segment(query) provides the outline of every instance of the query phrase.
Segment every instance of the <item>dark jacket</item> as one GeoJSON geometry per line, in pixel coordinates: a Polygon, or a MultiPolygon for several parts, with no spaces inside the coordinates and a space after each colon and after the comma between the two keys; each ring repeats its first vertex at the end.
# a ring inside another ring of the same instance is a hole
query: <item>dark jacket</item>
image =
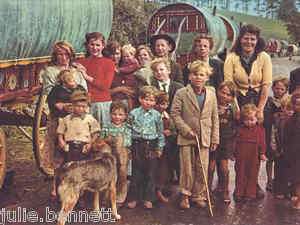
{"type": "Polygon", "coordinates": [[[55,106],[56,103],[71,103],[70,97],[72,93],[76,90],[78,90],[86,92],[86,90],[80,85],[79,85],[74,89],[69,89],[65,87],[62,85],[57,85],[53,87],[49,94],[47,98],[48,105],[50,110],[50,113],[55,117],[64,117],[69,114],[69,113],[63,110],[64,111],[59,111],[55,106]]]}
{"type": "MultiPolygon", "coordinates": [[[[167,109],[167,112],[170,113],[171,106],[173,101],[173,99],[178,89],[185,87],[180,83],[175,81],[170,80],[170,84],[168,93],[169,97],[169,105],[167,109]]],[[[159,89],[159,85],[158,80],[157,81],[154,77],[151,81],[151,85],[159,89]]]]}
{"type": "MultiPolygon", "coordinates": [[[[208,85],[215,87],[215,89],[217,89],[219,85],[223,82],[224,78],[223,64],[220,60],[211,58],[209,58],[209,64],[213,69],[213,73],[210,77],[208,83],[208,85]]],[[[184,85],[186,86],[189,82],[189,73],[188,64],[183,70],[184,85]]]]}

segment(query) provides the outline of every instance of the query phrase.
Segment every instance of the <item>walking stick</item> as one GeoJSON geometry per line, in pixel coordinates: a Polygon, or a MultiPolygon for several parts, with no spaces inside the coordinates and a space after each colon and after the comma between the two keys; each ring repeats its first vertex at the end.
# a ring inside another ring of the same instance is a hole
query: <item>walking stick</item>
{"type": "Polygon", "coordinates": [[[204,181],[206,189],[208,203],[209,209],[209,213],[212,218],[213,216],[212,205],[211,203],[210,194],[207,182],[207,178],[203,165],[202,160],[200,156],[200,145],[198,136],[196,135],[197,148],[198,148],[199,153],[199,157],[201,165],[203,175],[204,179],[204,181]]]}

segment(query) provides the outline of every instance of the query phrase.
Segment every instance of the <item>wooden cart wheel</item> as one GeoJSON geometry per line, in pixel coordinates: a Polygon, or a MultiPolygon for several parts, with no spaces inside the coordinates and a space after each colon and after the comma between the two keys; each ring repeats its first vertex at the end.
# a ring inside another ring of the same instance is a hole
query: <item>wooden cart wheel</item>
{"type": "Polygon", "coordinates": [[[1,189],[3,184],[6,172],[6,139],[5,134],[1,128],[0,130],[0,189],[1,189]]]}
{"type": "Polygon", "coordinates": [[[47,121],[48,109],[46,102],[47,96],[41,94],[38,99],[34,117],[32,133],[33,141],[33,149],[35,158],[37,165],[41,172],[48,176],[53,176],[54,172],[53,168],[50,165],[49,153],[46,150],[45,143],[46,145],[45,138],[47,131],[46,125],[47,121]]]}

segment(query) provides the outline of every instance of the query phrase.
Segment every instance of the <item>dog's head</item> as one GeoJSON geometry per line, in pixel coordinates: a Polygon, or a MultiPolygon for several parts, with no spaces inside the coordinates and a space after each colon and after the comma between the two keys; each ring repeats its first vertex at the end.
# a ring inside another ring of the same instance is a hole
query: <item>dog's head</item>
{"type": "Polygon", "coordinates": [[[110,146],[110,140],[108,139],[104,139],[99,137],[93,142],[92,147],[92,152],[99,153],[112,153],[112,150],[110,146]]]}

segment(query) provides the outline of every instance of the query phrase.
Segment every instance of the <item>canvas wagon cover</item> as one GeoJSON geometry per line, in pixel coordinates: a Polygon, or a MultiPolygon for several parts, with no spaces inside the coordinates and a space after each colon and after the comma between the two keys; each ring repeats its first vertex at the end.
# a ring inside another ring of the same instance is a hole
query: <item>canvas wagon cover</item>
{"type": "Polygon", "coordinates": [[[6,60],[46,56],[50,54],[52,44],[58,40],[67,40],[72,44],[77,52],[84,51],[83,43],[86,32],[98,31],[104,34],[107,39],[112,27],[113,7],[112,0],[1,0],[0,3],[0,60],[6,60]]]}

